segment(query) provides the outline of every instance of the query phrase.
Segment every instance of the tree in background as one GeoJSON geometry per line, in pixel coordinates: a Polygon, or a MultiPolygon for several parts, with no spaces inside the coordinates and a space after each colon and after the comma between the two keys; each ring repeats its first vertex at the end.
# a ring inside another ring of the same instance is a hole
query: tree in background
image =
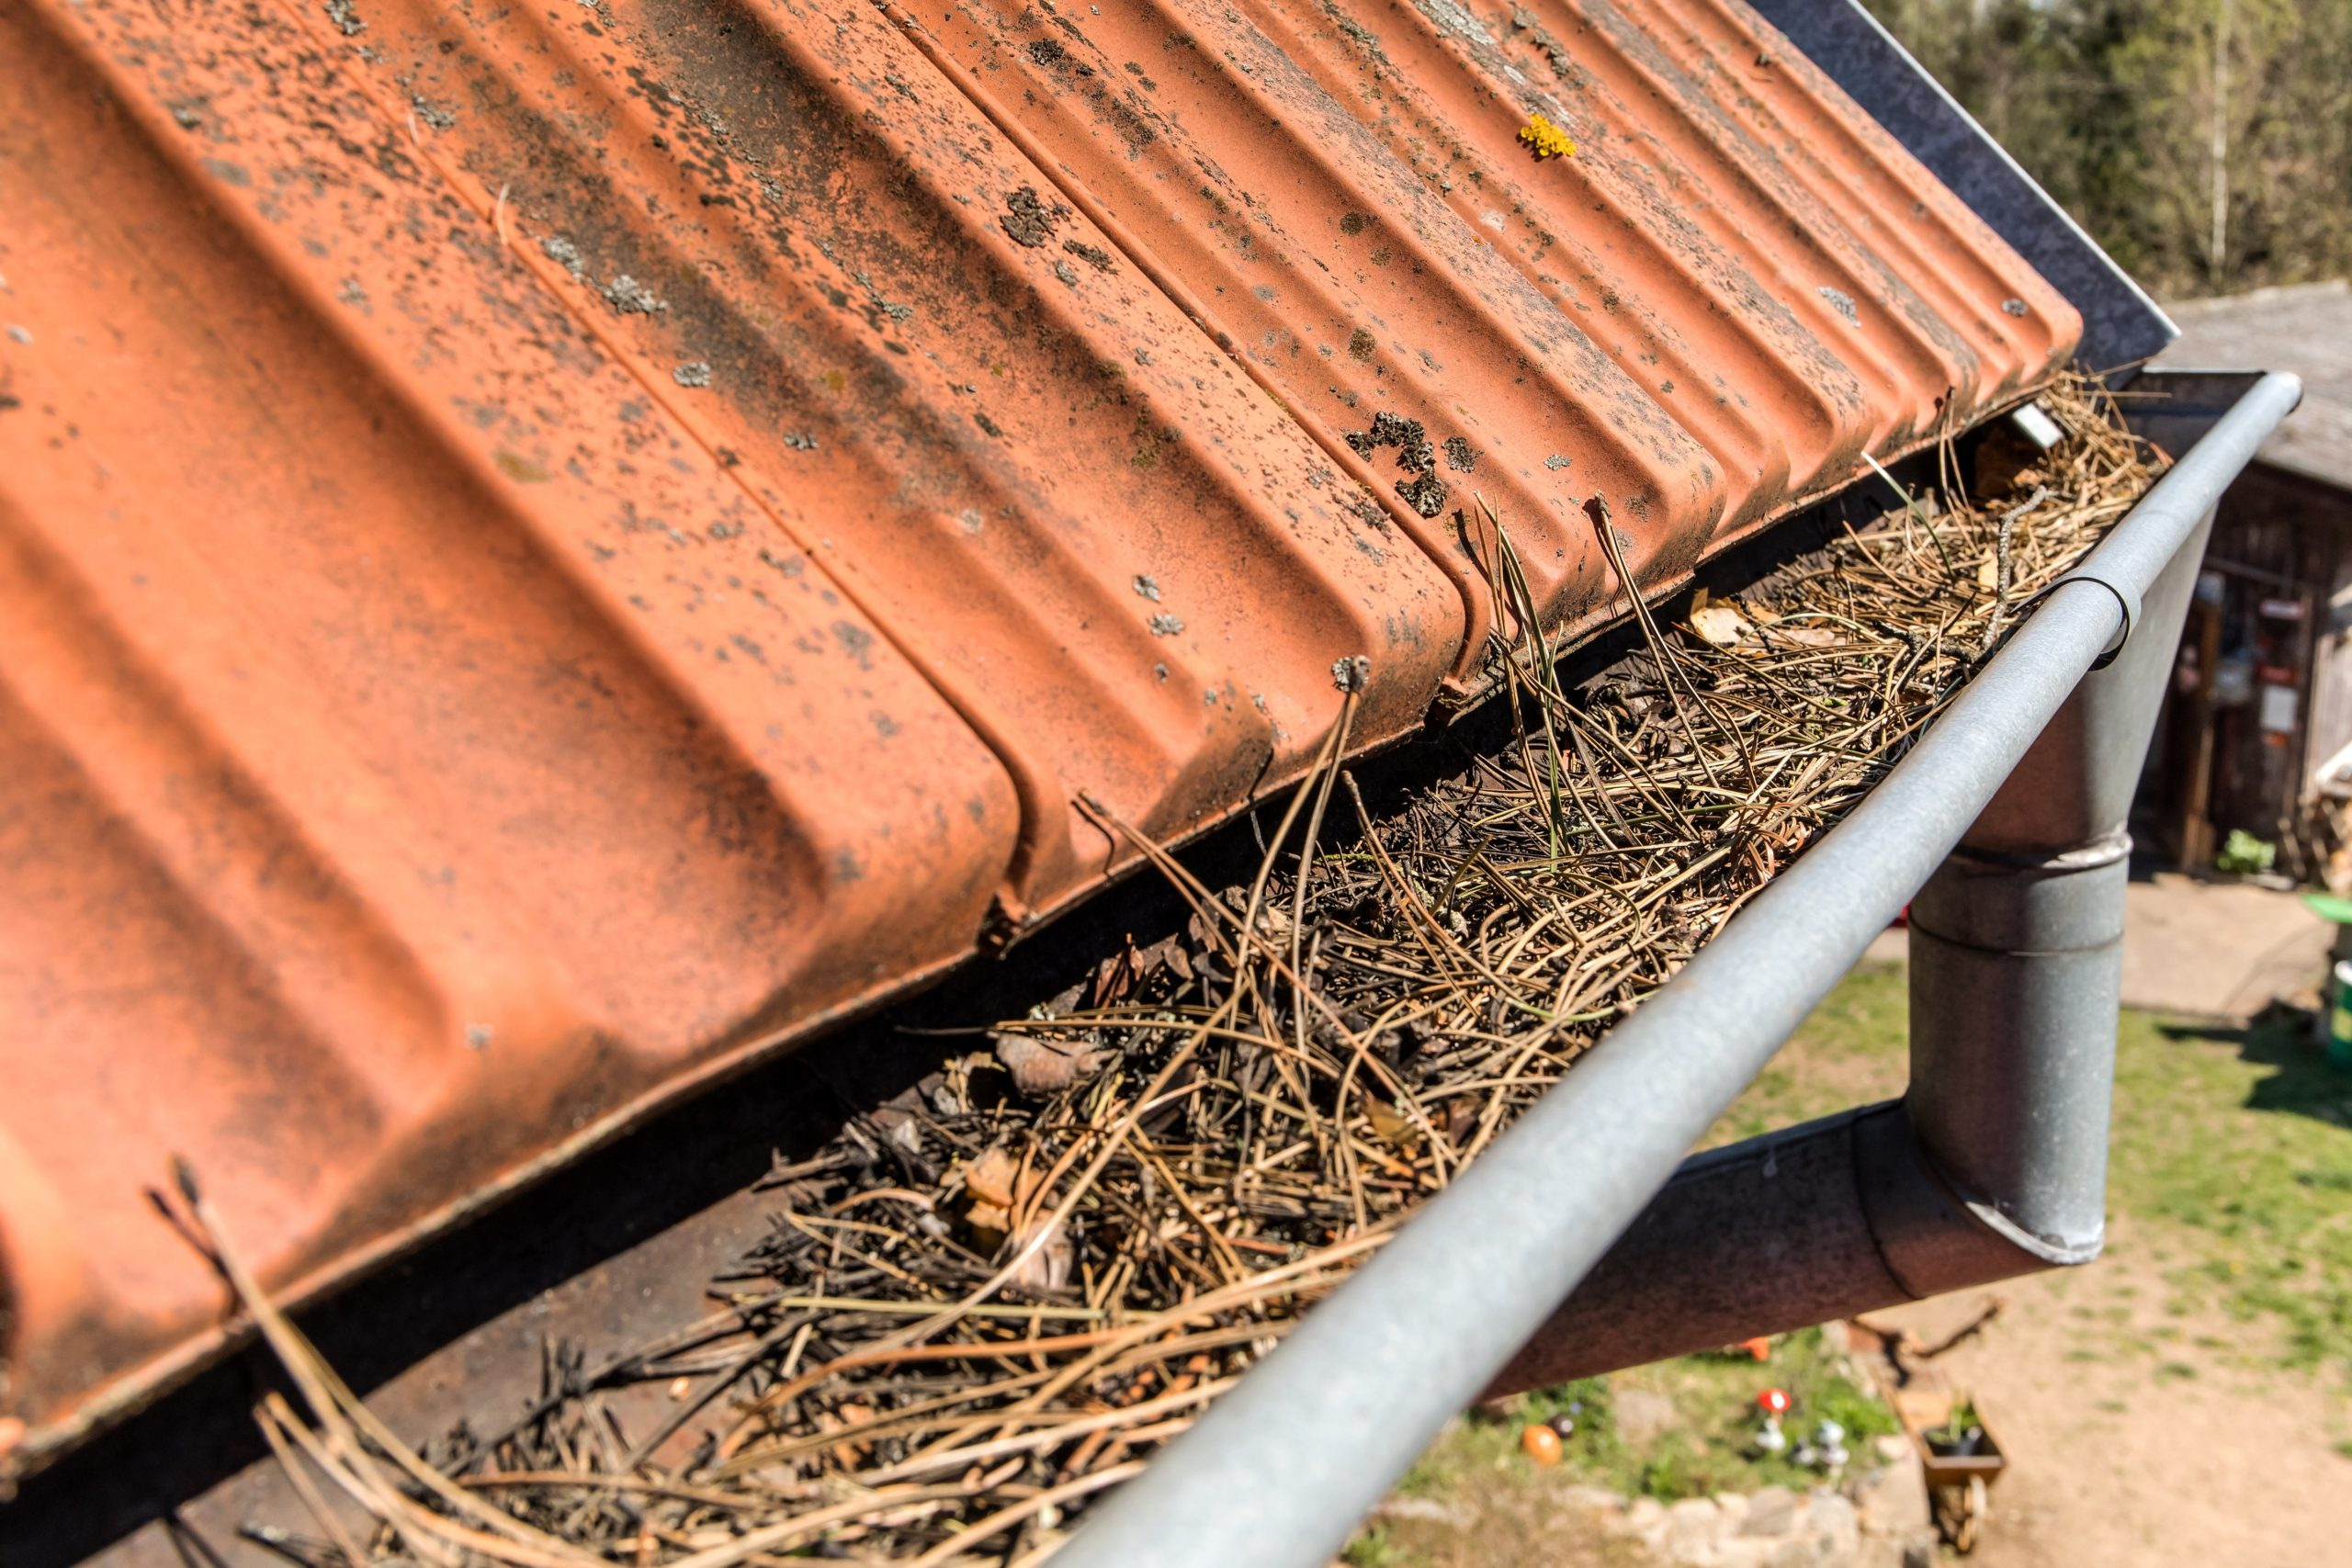
{"type": "Polygon", "coordinates": [[[1865,0],[1872,11],[2116,259],[2158,293],[2180,299],[2352,274],[2352,0],[1865,0]]]}

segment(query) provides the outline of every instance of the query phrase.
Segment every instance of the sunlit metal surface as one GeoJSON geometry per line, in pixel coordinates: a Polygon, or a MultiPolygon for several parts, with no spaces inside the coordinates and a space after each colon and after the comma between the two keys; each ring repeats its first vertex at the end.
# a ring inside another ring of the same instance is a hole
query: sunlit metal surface
{"type": "Polygon", "coordinates": [[[1573,636],[1625,607],[1582,502],[1604,495],[1645,592],[1856,470],[2015,400],[2071,352],[2073,309],[1736,0],[1583,6],[927,5],[918,10],[682,0],[454,6],[429,0],[200,1],[173,12],[111,0],[28,0],[0,10],[0,1404],[45,1452],[219,1347],[218,1283],[146,1199],[175,1151],[192,1158],[273,1286],[313,1292],[673,1097],[1081,897],[1132,856],[1103,814],[1165,840],[1196,831],[1298,773],[1340,712],[1334,661],[1370,660],[1352,743],[1377,746],[1478,689],[1488,649],[1492,505],[1553,626],[1573,636]],[[1519,134],[1540,113],[1577,143],[1542,158],[1519,134]]]}

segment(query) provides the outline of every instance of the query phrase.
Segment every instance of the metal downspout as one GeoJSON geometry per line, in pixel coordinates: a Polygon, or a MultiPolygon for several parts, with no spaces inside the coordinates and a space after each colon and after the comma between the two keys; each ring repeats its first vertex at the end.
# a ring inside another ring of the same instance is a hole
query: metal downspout
{"type": "MultiPolygon", "coordinates": [[[[2024,1253],[2052,1266],[2089,1261],[2102,1247],[2108,1132],[2120,985],[2125,890],[2131,841],[2125,824],[2212,520],[2209,507],[2143,593],[2133,633],[2114,660],[2088,674],[1911,906],[1911,1081],[1904,1103],[1922,1148],[1981,1222],[2024,1253]]],[[[1924,1295],[1947,1287],[1890,1258],[1924,1295]]]]}
{"type": "Polygon", "coordinates": [[[2106,1148],[2119,1002],[2128,836],[2123,825],[2211,525],[2208,508],[2134,609],[2132,633],[2114,660],[2086,676],[1911,904],[1911,1077],[1905,1099],[1762,1135],[1691,1159],[1484,1392],[1495,1396],[2097,1258],[2103,1239],[2106,1148]]]}
{"type": "MultiPolygon", "coordinates": [[[[1107,1501],[1056,1558],[1063,1568],[1306,1568],[1325,1562],[1454,1412],[1480,1393],[1674,1176],[1678,1162],[1894,915],[1991,807],[2001,786],[2093,665],[2114,649],[2222,491],[2301,396],[2295,378],[2272,375],[2248,391],[2041,605],[1872,794],[1718,933],[1679,976],[1589,1053],[1565,1079],[1144,1473],[1107,1501]]],[[[1848,1118],[1849,1173],[1855,1145],[1910,1121],[1883,1113],[1848,1118]]],[[[2019,1206],[2013,1224],[2079,1220],[2074,1206],[2019,1206]]],[[[1909,1200],[1923,1216],[1933,1207],[1933,1190],[1909,1200]]],[[[1985,1174],[1962,1163],[1954,1179],[1972,1183],[1985,1174]]],[[[1964,1116],[1936,1134],[1966,1136],[1964,1116]]],[[[2095,704],[2083,733],[2099,732],[2095,704]]]]}

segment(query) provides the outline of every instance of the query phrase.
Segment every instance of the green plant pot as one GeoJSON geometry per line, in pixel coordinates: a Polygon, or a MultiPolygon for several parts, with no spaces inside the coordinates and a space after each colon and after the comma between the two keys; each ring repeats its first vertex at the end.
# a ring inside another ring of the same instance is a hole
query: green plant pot
{"type": "Polygon", "coordinates": [[[2326,1054],[2330,1066],[2341,1073],[2352,1074],[2352,962],[2337,962],[2333,970],[2326,1054]]]}

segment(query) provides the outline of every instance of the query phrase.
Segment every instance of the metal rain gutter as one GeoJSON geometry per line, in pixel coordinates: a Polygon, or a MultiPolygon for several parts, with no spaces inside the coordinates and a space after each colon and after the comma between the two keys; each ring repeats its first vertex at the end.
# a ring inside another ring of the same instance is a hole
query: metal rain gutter
{"type": "Polygon", "coordinates": [[[1299,1568],[1326,1562],[1447,1421],[1535,1339],[1512,1371],[1546,1374],[1580,1356],[1544,1327],[1562,1302],[1565,1331],[1628,1316],[1574,1292],[1675,1175],[1681,1157],[1923,884],[1913,1088],[1900,1110],[1879,1107],[1690,1162],[1651,1230],[1617,1264],[1658,1325],[1616,1342],[1637,1359],[1726,1337],[1690,1298],[1734,1222],[1809,1225],[1822,1251],[1780,1270],[1792,1284],[1822,1268],[1825,1289],[1761,1303],[1808,1322],[1923,1291],[2094,1257],[2098,1250],[2122,869],[2120,824],[2202,536],[2217,499],[2301,395],[2295,377],[2268,375],[2245,394],[2022,626],[1875,792],[1766,890],[1249,1376],[1089,1521],[1056,1560],[1062,1568],[1299,1568]],[[2069,944],[2054,964],[2008,961],[2051,932],[2069,944]],[[2090,695],[2086,671],[2113,670],[2107,696],[2090,695]],[[1962,1010],[1943,1000],[1968,982],[1986,987],[1962,1010]],[[1740,1171],[1789,1176],[1786,1185],[1721,1179],[1740,1171]],[[1797,1201],[1758,1207],[1759,1186],[1797,1201]]]}

